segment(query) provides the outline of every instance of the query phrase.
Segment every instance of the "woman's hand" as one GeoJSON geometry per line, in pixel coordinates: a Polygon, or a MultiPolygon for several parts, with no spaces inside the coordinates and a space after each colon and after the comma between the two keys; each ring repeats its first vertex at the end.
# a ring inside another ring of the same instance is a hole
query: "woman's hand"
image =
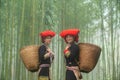
{"type": "Polygon", "coordinates": [[[71,45],[72,44],[67,44],[65,48],[66,49],[68,49],[71,45]]]}
{"type": "Polygon", "coordinates": [[[47,50],[48,53],[52,53],[52,51],[49,47],[47,50]]]}
{"type": "Polygon", "coordinates": [[[53,57],[54,57],[54,55],[51,49],[49,47],[47,50],[47,56],[48,54],[50,58],[50,56],[53,57]]]}
{"type": "Polygon", "coordinates": [[[52,50],[49,48],[47,48],[47,51],[50,52],[52,50]]]}
{"type": "Polygon", "coordinates": [[[44,56],[45,59],[50,57],[51,53],[49,52],[47,52],[44,56]]]}

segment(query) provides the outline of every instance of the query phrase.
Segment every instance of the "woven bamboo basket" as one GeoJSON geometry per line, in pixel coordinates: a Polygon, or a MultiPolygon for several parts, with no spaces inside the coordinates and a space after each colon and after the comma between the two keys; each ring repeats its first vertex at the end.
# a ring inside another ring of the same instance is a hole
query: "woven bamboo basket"
{"type": "Polygon", "coordinates": [[[32,46],[26,46],[22,48],[21,48],[20,52],[20,56],[25,66],[29,71],[34,72],[38,71],[39,67],[39,56],[38,52],[39,46],[35,45],[30,45],[32,46]]]}
{"type": "Polygon", "coordinates": [[[86,72],[87,73],[93,70],[97,63],[100,55],[101,49],[101,48],[95,45],[87,43],[79,43],[80,53],[79,58],[79,62],[80,64],[79,65],[81,72],[86,72]]]}

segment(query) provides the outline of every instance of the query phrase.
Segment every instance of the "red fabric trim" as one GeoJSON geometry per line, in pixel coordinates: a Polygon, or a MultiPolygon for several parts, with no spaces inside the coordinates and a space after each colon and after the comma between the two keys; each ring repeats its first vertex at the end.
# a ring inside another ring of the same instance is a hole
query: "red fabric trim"
{"type": "Polygon", "coordinates": [[[66,52],[70,51],[67,49],[65,51],[64,49],[64,54],[66,54],[66,52]]]}

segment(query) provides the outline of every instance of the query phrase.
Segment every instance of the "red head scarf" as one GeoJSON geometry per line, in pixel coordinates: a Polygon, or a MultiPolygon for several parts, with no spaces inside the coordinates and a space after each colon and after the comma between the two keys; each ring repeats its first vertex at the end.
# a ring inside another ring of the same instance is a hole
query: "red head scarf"
{"type": "Polygon", "coordinates": [[[50,30],[47,30],[42,32],[41,31],[40,35],[42,39],[42,43],[43,41],[43,39],[49,36],[54,37],[55,36],[55,32],[54,32],[50,30]]]}
{"type": "Polygon", "coordinates": [[[78,42],[78,37],[79,39],[78,33],[81,31],[78,29],[69,29],[61,31],[60,36],[65,39],[65,38],[67,35],[71,35],[75,37],[75,41],[78,42]]]}

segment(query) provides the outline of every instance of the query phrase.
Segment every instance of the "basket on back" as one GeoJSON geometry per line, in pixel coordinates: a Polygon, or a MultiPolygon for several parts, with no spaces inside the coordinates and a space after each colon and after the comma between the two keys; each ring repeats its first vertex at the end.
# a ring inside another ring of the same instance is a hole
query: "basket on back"
{"type": "Polygon", "coordinates": [[[22,48],[20,51],[20,56],[25,66],[29,71],[34,72],[38,70],[39,68],[39,56],[38,52],[39,46],[33,45],[29,46],[27,46],[22,48]]]}
{"type": "Polygon", "coordinates": [[[80,53],[79,58],[79,62],[80,64],[79,65],[81,72],[86,72],[87,73],[93,70],[97,63],[100,55],[101,49],[101,48],[95,45],[87,43],[79,43],[80,53]]]}

